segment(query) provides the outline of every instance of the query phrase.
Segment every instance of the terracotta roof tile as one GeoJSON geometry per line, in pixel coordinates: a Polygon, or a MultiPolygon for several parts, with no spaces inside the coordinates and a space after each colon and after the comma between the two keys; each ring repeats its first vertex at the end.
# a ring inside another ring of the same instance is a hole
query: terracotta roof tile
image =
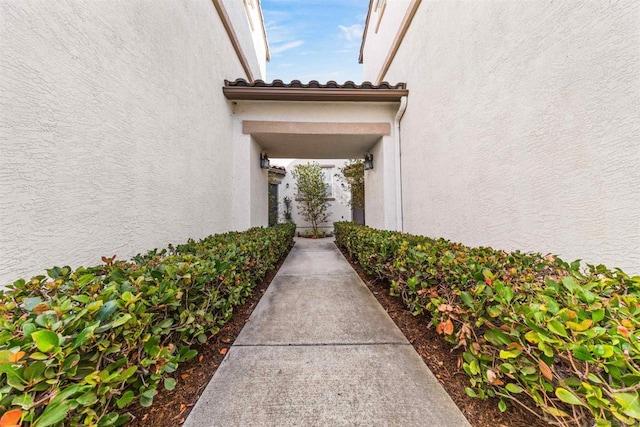
{"type": "Polygon", "coordinates": [[[326,88],[335,89],[382,89],[401,90],[406,89],[406,83],[398,83],[394,85],[387,82],[383,82],[378,85],[375,85],[368,81],[366,81],[359,85],[351,81],[347,81],[343,84],[339,84],[334,81],[328,81],[325,85],[315,80],[310,80],[307,84],[303,83],[299,80],[292,80],[289,84],[285,83],[281,80],[276,79],[269,83],[259,79],[252,82],[240,78],[233,81],[225,80],[225,87],[276,87],[299,88],[315,88],[322,89],[326,88]]]}
{"type": "Polygon", "coordinates": [[[277,165],[274,165],[270,167],[269,172],[278,174],[283,175],[287,174],[286,173],[286,171],[285,167],[277,165]]]}

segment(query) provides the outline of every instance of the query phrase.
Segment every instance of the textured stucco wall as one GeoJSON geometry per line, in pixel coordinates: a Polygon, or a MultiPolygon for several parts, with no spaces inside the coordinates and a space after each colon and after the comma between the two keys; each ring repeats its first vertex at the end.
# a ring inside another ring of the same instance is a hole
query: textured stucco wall
{"type": "Polygon", "coordinates": [[[155,247],[231,229],[232,186],[231,110],[221,93],[222,80],[245,76],[210,0],[167,1],[49,1],[23,0],[0,2],[0,284],[56,265],[99,264],[101,255],[117,254],[121,258],[155,247]]]}
{"type": "MultiPolygon", "coordinates": [[[[266,79],[266,43],[257,0],[222,0],[222,3],[233,25],[238,41],[250,68],[252,70],[254,79],[266,79]]],[[[240,78],[239,74],[231,79],[240,78]]]]}
{"type": "MultiPolygon", "coordinates": [[[[340,221],[350,221],[352,218],[350,203],[350,192],[347,188],[344,179],[340,170],[347,162],[347,160],[341,159],[321,159],[317,160],[309,159],[297,159],[287,165],[286,170],[287,172],[279,186],[279,221],[284,223],[284,214],[285,206],[283,201],[284,197],[288,197],[292,199],[292,220],[296,223],[298,231],[304,231],[309,230],[311,226],[298,212],[298,202],[295,200],[296,196],[296,183],[292,173],[296,165],[300,164],[304,165],[315,162],[324,167],[332,166],[332,197],[334,200],[329,201],[329,210],[330,215],[327,223],[320,228],[327,230],[333,230],[333,222],[340,221]],[[342,180],[335,176],[335,174],[341,175],[342,180]]],[[[273,159],[271,164],[278,165],[283,164],[277,159],[273,159]]]]}
{"type": "Polygon", "coordinates": [[[402,122],[402,159],[405,231],[449,238],[467,244],[558,253],[565,259],[580,258],[591,263],[601,263],[640,273],[640,2],[628,0],[615,2],[583,1],[423,1],[385,80],[406,81],[410,90],[409,106],[402,122]]]}
{"type": "Polygon", "coordinates": [[[365,80],[375,82],[380,70],[382,67],[392,46],[398,29],[404,18],[411,0],[387,0],[383,7],[377,7],[372,10],[369,18],[369,22],[367,30],[366,41],[363,52],[363,72],[365,76],[365,80]]]}

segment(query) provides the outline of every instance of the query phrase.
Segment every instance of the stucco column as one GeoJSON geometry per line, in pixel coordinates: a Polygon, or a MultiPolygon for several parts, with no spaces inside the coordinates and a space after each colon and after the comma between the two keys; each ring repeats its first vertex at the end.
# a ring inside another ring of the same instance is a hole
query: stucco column
{"type": "Polygon", "coordinates": [[[241,121],[234,121],[233,146],[233,207],[232,211],[233,219],[233,226],[234,230],[243,230],[251,227],[251,175],[250,171],[251,149],[251,136],[242,134],[242,126],[241,121]]]}
{"type": "Polygon", "coordinates": [[[251,227],[268,225],[268,170],[260,168],[260,154],[262,149],[250,135],[242,133],[242,120],[236,118],[234,121],[233,138],[233,207],[232,211],[233,217],[233,229],[238,230],[244,230],[251,227]]]}
{"type": "Polygon", "coordinates": [[[366,225],[379,229],[398,230],[397,212],[398,212],[397,206],[398,200],[396,196],[397,187],[396,184],[396,165],[394,141],[393,135],[382,137],[374,147],[370,151],[373,156],[373,169],[365,172],[365,219],[366,225]]]}

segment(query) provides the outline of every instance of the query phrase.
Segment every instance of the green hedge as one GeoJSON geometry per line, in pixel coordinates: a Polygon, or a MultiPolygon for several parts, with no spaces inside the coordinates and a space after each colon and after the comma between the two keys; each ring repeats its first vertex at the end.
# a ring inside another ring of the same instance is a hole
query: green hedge
{"type": "Polygon", "coordinates": [[[506,410],[506,401],[532,406],[522,395],[528,395],[536,406],[531,409],[548,420],[563,425],[638,425],[640,418],[640,276],[631,277],[619,270],[610,270],[601,265],[581,268],[579,262],[567,263],[554,256],[534,253],[506,252],[483,247],[471,248],[445,240],[377,230],[339,221],[335,226],[336,241],[369,273],[390,281],[392,294],[400,295],[413,314],[428,313],[433,327],[454,346],[463,350],[463,368],[470,378],[470,386],[466,390],[471,397],[498,397],[501,410],[506,410]]]}
{"type": "Polygon", "coordinates": [[[171,375],[180,363],[197,355],[191,347],[196,342],[204,342],[230,319],[234,306],[242,304],[253,288],[288,250],[292,243],[295,225],[287,224],[269,228],[260,228],[211,236],[199,241],[189,240],[186,244],[137,256],[130,262],[104,258],[105,264],[89,268],[56,267],[47,271],[49,277],[37,276],[28,281],[18,280],[0,293],[0,404],[0,427],[18,423],[40,427],[55,425],[123,425],[130,417],[124,408],[136,399],[144,406],[150,406],[160,382],[167,389],[173,389],[177,382],[171,375]]]}

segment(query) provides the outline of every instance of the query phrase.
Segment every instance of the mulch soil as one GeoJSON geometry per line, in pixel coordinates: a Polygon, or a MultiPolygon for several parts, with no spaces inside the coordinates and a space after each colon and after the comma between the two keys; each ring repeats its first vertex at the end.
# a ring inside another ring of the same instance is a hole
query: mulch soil
{"type": "Polygon", "coordinates": [[[389,296],[389,284],[366,274],[361,267],[350,260],[348,254],[343,251],[344,255],[389,315],[404,334],[470,423],[473,427],[549,427],[549,424],[538,418],[526,410],[515,404],[509,404],[507,411],[503,413],[497,407],[498,399],[483,400],[469,397],[464,390],[470,383],[468,377],[461,367],[462,353],[461,349],[452,351],[452,346],[436,333],[434,328],[429,325],[429,317],[423,314],[416,316],[412,315],[399,297],[389,296]]]}
{"type": "Polygon", "coordinates": [[[172,376],[177,379],[177,384],[174,390],[168,392],[160,385],[151,407],[147,408],[136,405],[128,408],[130,413],[135,417],[127,426],[153,427],[175,427],[183,424],[201,394],[215,373],[224,356],[239,334],[259,301],[286,258],[286,253],[273,269],[267,273],[262,282],[254,288],[252,295],[248,297],[242,306],[235,307],[233,315],[229,321],[221,327],[220,331],[207,342],[193,347],[198,351],[198,356],[186,362],[180,364],[177,370],[172,376]]]}

